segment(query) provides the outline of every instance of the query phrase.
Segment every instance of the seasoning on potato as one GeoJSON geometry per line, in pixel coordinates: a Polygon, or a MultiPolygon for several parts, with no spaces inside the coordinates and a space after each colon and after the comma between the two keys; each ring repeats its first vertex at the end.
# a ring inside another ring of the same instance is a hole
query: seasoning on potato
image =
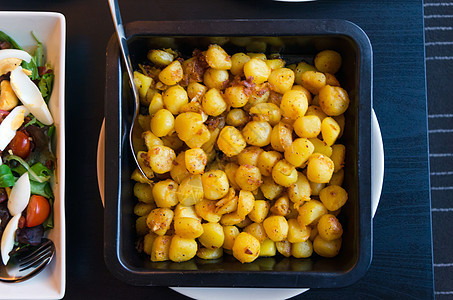
{"type": "Polygon", "coordinates": [[[142,133],[143,147],[138,156],[140,164],[154,182],[149,182],[136,169],[130,177],[136,182],[133,189],[137,201],[133,212],[137,216],[136,231],[143,250],[153,262],[164,261],[184,262],[196,256],[200,259],[211,260],[230,254],[242,263],[250,263],[258,258],[279,255],[305,258],[314,255],[334,258],[341,250],[343,231],[341,209],[347,203],[348,193],[342,186],[347,151],[340,141],[346,124],[344,114],[351,101],[335,75],[341,69],[342,59],[338,52],[327,49],[317,54],[313,65],[302,61],[287,67],[283,57],[261,53],[229,53],[220,45],[212,44],[205,51],[195,50],[192,57],[185,58],[173,49],[151,49],[148,54],[149,61],[136,72],[137,83],[142,89],[141,102],[144,106],[139,117],[142,133]]]}

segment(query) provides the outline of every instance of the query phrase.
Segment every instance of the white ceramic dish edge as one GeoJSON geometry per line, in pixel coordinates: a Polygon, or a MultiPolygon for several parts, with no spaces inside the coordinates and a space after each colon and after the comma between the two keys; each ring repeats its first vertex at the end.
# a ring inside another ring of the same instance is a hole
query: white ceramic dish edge
{"type": "MultiPolygon", "coordinates": [[[[232,299],[239,300],[259,299],[264,300],[270,300],[287,299],[308,291],[308,288],[292,289],[256,288],[209,288],[187,287],[169,287],[175,291],[190,298],[201,300],[209,300],[213,299],[220,300],[228,300],[232,299]]],[[[372,217],[374,218],[380,199],[382,189],[384,173],[384,154],[382,137],[377,117],[373,108],[372,113],[372,137],[371,146],[372,172],[371,176],[372,184],[371,190],[372,198],[372,217]]],[[[102,203],[104,203],[104,170],[105,130],[105,119],[101,126],[98,143],[97,154],[97,167],[98,185],[102,203]]]]}
{"type": "Polygon", "coordinates": [[[27,50],[37,44],[31,34],[31,30],[44,45],[48,63],[52,66],[56,74],[53,91],[49,104],[49,108],[55,120],[57,147],[57,163],[56,178],[54,188],[55,197],[54,214],[55,227],[49,234],[49,238],[53,240],[56,246],[56,255],[50,265],[34,278],[24,282],[11,284],[7,283],[0,283],[0,299],[62,299],[65,293],[66,283],[65,216],[65,205],[64,201],[65,189],[65,103],[64,99],[65,87],[65,58],[66,36],[66,23],[65,18],[62,14],[53,12],[24,12],[2,11],[0,15],[0,30],[8,34],[27,50]]]}

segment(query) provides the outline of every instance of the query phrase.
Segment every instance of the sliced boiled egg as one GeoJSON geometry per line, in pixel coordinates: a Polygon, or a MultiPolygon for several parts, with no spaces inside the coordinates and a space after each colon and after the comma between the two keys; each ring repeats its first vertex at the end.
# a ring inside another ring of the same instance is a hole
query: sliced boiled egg
{"type": "Polygon", "coordinates": [[[31,189],[28,172],[25,172],[16,182],[11,191],[8,201],[7,206],[9,211],[12,216],[19,214],[26,208],[29,202],[30,197],[31,189]]]}
{"type": "Polygon", "coordinates": [[[53,118],[43,98],[39,89],[33,82],[26,74],[22,68],[19,66],[12,71],[11,70],[10,83],[16,95],[20,100],[25,107],[35,116],[37,120],[46,125],[51,125],[53,122],[53,118]]]}
{"type": "Polygon", "coordinates": [[[31,60],[31,55],[25,51],[24,50],[12,49],[2,49],[4,50],[0,50],[0,61],[4,59],[11,58],[17,58],[26,61],[28,64],[31,60]]]}
{"type": "Polygon", "coordinates": [[[21,216],[22,215],[18,214],[11,219],[6,226],[6,227],[3,233],[0,246],[1,255],[3,263],[6,266],[10,258],[9,252],[10,253],[14,246],[15,240],[15,234],[18,228],[18,226],[19,220],[21,216]]]}
{"type": "Polygon", "coordinates": [[[13,70],[22,63],[23,60],[27,62],[31,62],[31,57],[26,51],[14,49],[2,49],[4,50],[0,50],[0,76],[12,71],[13,70]]]}
{"type": "Polygon", "coordinates": [[[16,106],[6,117],[0,124],[0,151],[3,151],[14,137],[18,128],[23,124],[25,116],[29,115],[29,110],[23,106],[16,106]]]}

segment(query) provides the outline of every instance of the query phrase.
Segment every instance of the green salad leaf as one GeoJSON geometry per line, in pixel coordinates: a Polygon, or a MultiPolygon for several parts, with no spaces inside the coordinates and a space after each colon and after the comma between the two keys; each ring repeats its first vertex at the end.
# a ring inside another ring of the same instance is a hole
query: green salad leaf
{"type": "Polygon", "coordinates": [[[46,198],[51,199],[49,198],[54,198],[54,195],[51,187],[49,182],[45,182],[41,183],[34,181],[31,180],[30,182],[31,190],[31,194],[38,195],[40,195],[46,198]]]}
{"type": "Polygon", "coordinates": [[[38,120],[37,120],[35,116],[31,115],[28,116],[31,116],[31,120],[24,125],[24,129],[25,128],[31,125],[35,125],[39,127],[39,128],[43,128],[47,126],[45,125],[38,120]]]}
{"type": "Polygon", "coordinates": [[[15,155],[10,155],[5,158],[6,161],[16,160],[20,165],[17,167],[11,170],[21,175],[25,173],[25,171],[29,173],[31,181],[36,181],[40,183],[46,182],[50,180],[52,173],[49,169],[39,162],[35,163],[31,168],[30,165],[20,157],[15,155]]]}
{"type": "Polygon", "coordinates": [[[49,101],[53,85],[54,79],[54,74],[52,73],[45,73],[41,78],[38,84],[38,86],[43,97],[46,103],[50,102],[49,101]]]}
{"type": "Polygon", "coordinates": [[[0,31],[0,40],[6,42],[7,42],[15,49],[23,50],[23,48],[11,37],[2,31],[0,31]]]}
{"type": "Polygon", "coordinates": [[[12,173],[11,169],[7,165],[3,164],[1,165],[0,166],[0,187],[9,187],[14,186],[15,182],[15,178],[12,173]]]}

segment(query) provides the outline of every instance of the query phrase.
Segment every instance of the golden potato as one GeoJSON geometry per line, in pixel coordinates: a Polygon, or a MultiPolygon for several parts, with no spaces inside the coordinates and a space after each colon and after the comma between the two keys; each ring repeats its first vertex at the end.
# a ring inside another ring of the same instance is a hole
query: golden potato
{"type": "Polygon", "coordinates": [[[224,96],[227,103],[232,107],[239,108],[244,106],[247,104],[249,96],[246,92],[246,90],[244,86],[240,85],[235,85],[225,89],[224,96]]]}
{"type": "Polygon", "coordinates": [[[337,116],[343,114],[347,110],[350,101],[347,93],[342,87],[326,85],[321,89],[319,91],[319,103],[321,108],[323,112],[329,116],[337,116]]]}
{"type": "Polygon", "coordinates": [[[146,222],[151,231],[161,236],[165,235],[165,234],[170,227],[171,224],[173,219],[174,214],[172,210],[168,208],[156,208],[150,212],[146,219],[146,222]]]}
{"type": "Polygon", "coordinates": [[[320,119],[321,123],[323,119],[327,117],[327,116],[323,111],[320,106],[314,105],[310,105],[307,109],[306,116],[316,116],[320,119]]]}
{"type": "Polygon", "coordinates": [[[314,153],[319,153],[329,157],[332,155],[332,147],[328,145],[327,144],[327,143],[317,138],[310,138],[309,141],[313,144],[314,148],[313,154],[314,153]]]}
{"type": "Polygon", "coordinates": [[[202,101],[202,106],[204,111],[209,115],[213,116],[217,116],[223,113],[227,108],[227,104],[219,90],[216,88],[210,88],[204,95],[202,101]]]}
{"type": "Polygon", "coordinates": [[[275,126],[272,130],[271,135],[271,144],[273,149],[277,151],[284,152],[286,148],[288,148],[291,144],[293,140],[292,137],[292,129],[291,125],[280,122],[280,123],[275,126]]]}
{"type": "Polygon", "coordinates": [[[253,210],[255,202],[255,199],[252,193],[248,191],[246,191],[240,190],[238,198],[238,202],[237,213],[239,217],[244,218],[253,210]]]}
{"type": "Polygon", "coordinates": [[[142,133],[142,137],[148,150],[157,145],[164,145],[163,141],[158,137],[155,135],[150,131],[146,131],[142,133]]]}
{"type": "Polygon", "coordinates": [[[228,112],[226,119],[226,124],[235,127],[241,127],[245,125],[248,121],[250,117],[246,114],[244,110],[240,109],[233,109],[228,112]]]}
{"type": "Polygon", "coordinates": [[[278,124],[280,122],[281,118],[281,113],[280,109],[276,104],[272,103],[259,103],[250,108],[249,112],[252,117],[254,121],[265,121],[269,123],[270,125],[274,126],[278,124]]]}
{"type": "Polygon", "coordinates": [[[308,90],[313,94],[318,94],[323,87],[326,86],[326,77],[322,72],[312,71],[305,71],[301,76],[301,85],[308,90]]]}
{"type": "Polygon", "coordinates": [[[134,207],[134,214],[140,217],[145,216],[147,216],[152,209],[156,208],[156,206],[154,203],[150,203],[138,202],[134,207]]]}
{"type": "Polygon", "coordinates": [[[151,184],[138,182],[134,184],[133,191],[134,196],[138,198],[139,201],[146,203],[154,203],[154,201],[152,193],[153,186],[151,184]]]}
{"type": "Polygon", "coordinates": [[[259,155],[263,152],[263,149],[259,147],[253,146],[250,146],[246,148],[238,154],[237,158],[240,165],[246,165],[257,166],[258,160],[259,155]]]}
{"type": "Polygon", "coordinates": [[[312,143],[308,139],[304,138],[298,138],[292,142],[292,143],[289,147],[285,149],[284,156],[287,161],[296,167],[301,167],[308,159],[314,151],[314,147],[312,143]]]}
{"type": "MultiPolygon", "coordinates": [[[[187,94],[190,100],[195,101],[201,101],[201,100],[203,96],[206,92],[207,91],[207,87],[197,82],[191,82],[187,87],[187,94]]],[[[200,103],[198,102],[192,102],[195,103],[200,103]]]]}
{"type": "Polygon", "coordinates": [[[223,48],[218,45],[210,45],[207,50],[206,53],[205,58],[206,56],[206,61],[211,68],[222,70],[227,70],[231,69],[232,65],[231,57],[229,56],[223,48]]]}
{"type": "Polygon", "coordinates": [[[165,235],[167,236],[158,236],[154,239],[152,248],[151,257],[151,261],[156,262],[169,260],[170,247],[172,238],[172,236],[171,236],[165,235]]]}
{"type": "Polygon", "coordinates": [[[188,171],[192,174],[200,174],[204,173],[204,170],[207,163],[207,156],[205,152],[200,148],[193,148],[185,151],[185,165],[188,171]]]}
{"type": "Polygon", "coordinates": [[[340,68],[342,64],[342,59],[341,55],[337,52],[333,50],[323,50],[316,55],[314,61],[315,67],[320,71],[324,73],[329,73],[333,74],[337,73],[340,68]]]}
{"type": "Polygon", "coordinates": [[[171,170],[170,171],[170,175],[173,180],[179,184],[181,183],[183,179],[190,175],[190,173],[187,169],[185,163],[185,152],[180,152],[176,158],[173,162],[173,166],[171,170]]]}
{"type": "Polygon", "coordinates": [[[160,181],[154,184],[152,191],[154,200],[157,206],[163,208],[170,208],[178,204],[178,200],[176,194],[177,189],[178,191],[178,184],[174,181],[170,179],[166,179],[168,180],[160,181]]]}
{"type": "Polygon", "coordinates": [[[282,159],[276,163],[272,170],[272,177],[276,183],[282,186],[287,187],[291,186],[293,184],[297,181],[297,177],[298,177],[297,171],[293,165],[288,162],[284,159],[282,159]]]}
{"type": "Polygon", "coordinates": [[[332,145],[333,145],[339,136],[341,129],[339,125],[334,119],[330,117],[325,117],[327,118],[324,118],[321,124],[321,131],[323,139],[327,145],[331,146],[332,145]]]}
{"type": "Polygon", "coordinates": [[[330,185],[322,189],[319,193],[319,197],[321,201],[324,205],[329,211],[335,211],[343,206],[346,202],[348,198],[348,194],[345,189],[339,186],[335,185],[330,185]]]}
{"type": "Polygon", "coordinates": [[[169,86],[177,84],[178,82],[182,80],[183,76],[183,71],[181,63],[177,60],[175,60],[167,66],[160,72],[158,76],[160,81],[164,84],[169,86]]]}
{"type": "Polygon", "coordinates": [[[234,241],[239,234],[240,233],[238,228],[235,226],[229,225],[231,226],[223,226],[224,236],[224,241],[223,248],[227,250],[232,250],[232,249],[234,242],[234,241]]]}
{"type": "Polygon", "coordinates": [[[180,203],[185,206],[190,206],[195,204],[199,202],[203,199],[204,195],[204,189],[202,183],[202,178],[200,174],[196,175],[190,175],[183,179],[180,184],[177,191],[177,198],[180,203]]]}
{"type": "Polygon", "coordinates": [[[288,223],[285,217],[276,215],[278,216],[271,216],[267,218],[263,221],[263,226],[268,237],[275,242],[282,241],[286,239],[288,234],[288,223]]]}
{"type": "Polygon", "coordinates": [[[245,77],[247,78],[251,77],[253,82],[256,84],[260,84],[265,82],[269,77],[271,73],[271,70],[263,60],[258,58],[253,58],[244,64],[243,69],[245,77]]]}
{"type": "Polygon", "coordinates": [[[173,166],[173,162],[176,158],[174,150],[168,147],[164,146],[159,146],[159,145],[151,148],[147,153],[147,160],[151,168],[155,173],[162,174],[170,171],[173,166]]]}
{"type": "Polygon", "coordinates": [[[338,239],[342,236],[343,232],[342,226],[341,224],[335,216],[331,214],[327,214],[322,216],[319,220],[317,225],[318,233],[320,237],[327,241],[331,241],[337,239],[338,239]]]}
{"type": "Polygon", "coordinates": [[[271,89],[279,93],[283,94],[287,91],[291,89],[294,83],[295,77],[295,75],[293,71],[287,68],[279,68],[272,71],[268,78],[268,81],[271,89]]]}
{"type": "Polygon", "coordinates": [[[166,109],[161,109],[155,113],[151,120],[150,125],[151,130],[153,134],[157,137],[161,137],[165,136],[174,130],[174,125],[175,121],[174,117],[172,113],[166,109]]]}
{"type": "Polygon", "coordinates": [[[172,239],[170,244],[169,255],[169,259],[175,262],[180,262],[187,261],[191,259],[195,256],[197,252],[198,246],[196,242],[193,238],[185,238],[175,235],[172,239]]]}
{"type": "Polygon", "coordinates": [[[250,165],[243,165],[239,166],[236,172],[235,177],[236,184],[243,190],[248,191],[253,191],[260,187],[260,186],[262,182],[261,178],[261,174],[259,170],[256,166],[250,165]]]}
{"type": "Polygon", "coordinates": [[[307,258],[311,256],[313,252],[313,246],[311,241],[310,240],[306,240],[306,241],[294,243],[291,246],[291,255],[295,257],[296,258],[307,258]]]}
{"type": "Polygon", "coordinates": [[[224,233],[222,225],[218,223],[205,223],[203,224],[202,225],[203,229],[203,233],[198,239],[199,241],[204,247],[212,249],[216,249],[222,247],[222,246],[224,242],[224,233]]]}
{"type": "Polygon", "coordinates": [[[144,252],[149,255],[153,254],[152,253],[152,249],[154,241],[154,240],[159,236],[153,233],[149,233],[145,235],[143,241],[143,252],[144,252]]]}
{"type": "Polygon", "coordinates": [[[329,258],[334,257],[338,254],[341,248],[342,239],[341,238],[330,241],[327,241],[321,238],[322,237],[318,234],[314,240],[313,243],[313,248],[316,253],[321,256],[329,258]]]}
{"type": "Polygon", "coordinates": [[[174,223],[175,234],[183,238],[190,239],[194,239],[200,237],[203,232],[203,228],[201,223],[200,220],[188,217],[182,217],[180,218],[175,218],[174,223]]]}
{"type": "Polygon", "coordinates": [[[300,137],[303,138],[316,138],[321,132],[321,121],[318,116],[312,115],[306,115],[301,117],[300,117],[293,123],[295,133],[300,137]]]}
{"type": "Polygon", "coordinates": [[[200,248],[199,248],[196,254],[199,258],[207,260],[213,260],[218,259],[223,256],[223,248],[211,249],[202,247],[200,248]]]}
{"type": "Polygon", "coordinates": [[[166,51],[157,49],[152,49],[154,50],[149,51],[147,55],[147,58],[152,62],[157,65],[162,66],[166,66],[170,64],[173,60],[174,59],[174,55],[166,51]]]}
{"type": "Polygon", "coordinates": [[[284,191],[284,187],[275,183],[271,176],[267,177],[263,177],[262,184],[260,185],[260,189],[266,199],[272,200],[276,198],[278,196],[284,191]]]}
{"type": "Polygon", "coordinates": [[[195,204],[195,208],[196,214],[205,220],[209,222],[215,223],[220,221],[222,216],[216,213],[216,201],[215,201],[204,199],[203,199],[195,204]]]}
{"type": "MultiPolygon", "coordinates": [[[[260,247],[260,251],[259,256],[262,257],[271,257],[276,255],[277,248],[276,247],[275,242],[268,238],[261,242],[260,247]]],[[[272,270],[273,270],[273,268],[269,268],[272,270]]]]}
{"type": "Polygon", "coordinates": [[[343,184],[344,178],[344,169],[340,169],[340,170],[333,174],[331,179],[328,184],[329,185],[336,185],[341,186],[343,184]]]}
{"type": "Polygon", "coordinates": [[[298,173],[297,180],[293,185],[289,186],[287,190],[289,198],[293,203],[300,204],[307,201],[310,201],[311,192],[311,188],[309,182],[307,178],[303,173],[299,172],[298,173]]]}
{"type": "Polygon", "coordinates": [[[284,256],[286,257],[290,257],[291,255],[291,246],[292,246],[290,242],[286,240],[281,241],[275,242],[276,247],[278,252],[284,256]]]}
{"type": "Polygon", "coordinates": [[[229,71],[210,68],[209,69],[205,71],[203,78],[203,83],[210,89],[215,89],[222,90],[227,86],[225,86],[229,79],[229,76],[228,72],[229,71]]]}
{"type": "Polygon", "coordinates": [[[295,219],[288,219],[288,231],[287,240],[292,243],[298,243],[303,242],[309,239],[311,232],[311,227],[307,226],[301,226],[299,222],[295,219]]]}
{"type": "Polygon", "coordinates": [[[201,221],[202,218],[196,214],[195,207],[194,205],[189,206],[185,206],[181,204],[178,204],[174,209],[174,220],[176,220],[180,218],[190,218],[195,219],[201,221]]]}
{"type": "Polygon", "coordinates": [[[230,71],[233,75],[242,75],[243,73],[243,68],[246,62],[247,63],[250,59],[250,57],[244,53],[236,53],[231,57],[231,61],[232,65],[230,71]]]}
{"type": "Polygon", "coordinates": [[[221,198],[227,195],[229,188],[229,184],[228,179],[225,172],[220,170],[213,170],[204,173],[201,177],[203,188],[205,198],[211,200],[216,200],[221,198]]]}
{"type": "Polygon", "coordinates": [[[304,116],[307,110],[308,106],[308,100],[304,92],[296,90],[287,90],[283,95],[280,107],[282,111],[283,116],[287,117],[287,118],[295,120],[299,117],[304,116]]]}
{"type": "Polygon", "coordinates": [[[262,223],[268,214],[270,207],[270,205],[268,201],[262,200],[255,200],[253,209],[252,210],[248,215],[248,216],[253,222],[258,223],[262,223]]]}
{"type": "Polygon", "coordinates": [[[298,209],[299,215],[297,218],[297,220],[301,226],[307,226],[311,224],[316,223],[323,215],[327,214],[327,210],[325,206],[319,201],[315,200],[311,200],[307,202],[306,202],[298,209]]]}
{"type": "Polygon", "coordinates": [[[217,144],[220,150],[226,155],[230,157],[239,154],[246,146],[246,141],[239,130],[234,127],[230,126],[225,126],[221,131],[217,140],[217,144]]]}
{"type": "Polygon", "coordinates": [[[307,177],[310,181],[318,183],[325,183],[329,182],[332,176],[334,169],[334,164],[332,160],[328,157],[324,155],[319,153],[315,153],[310,157],[308,161],[307,172],[307,177]]]}
{"type": "Polygon", "coordinates": [[[332,154],[330,157],[334,164],[334,173],[338,172],[340,170],[344,167],[345,154],[346,150],[345,146],[341,144],[334,144],[336,145],[332,145],[332,154]]]}
{"type": "Polygon", "coordinates": [[[277,199],[270,209],[271,213],[275,215],[287,216],[290,212],[290,201],[288,196],[287,195],[283,195],[277,199]]]}
{"type": "Polygon", "coordinates": [[[271,125],[267,122],[263,121],[252,121],[248,123],[243,129],[242,134],[246,142],[250,145],[261,147],[267,146],[271,141],[271,133],[272,129],[271,125]]]}
{"type": "Polygon", "coordinates": [[[257,166],[263,176],[271,176],[273,167],[274,167],[277,162],[282,159],[282,155],[279,152],[275,151],[261,151],[259,155],[257,161],[257,166]]]}
{"type": "Polygon", "coordinates": [[[303,61],[303,62],[298,63],[294,71],[295,73],[295,83],[299,85],[302,83],[302,74],[307,71],[316,71],[316,68],[313,66],[303,61]]]}
{"type": "Polygon", "coordinates": [[[234,242],[232,250],[233,250],[233,256],[237,259],[242,263],[246,263],[254,261],[259,255],[260,251],[260,242],[256,238],[249,234],[245,232],[241,232],[236,238],[234,242]]]}
{"type": "Polygon", "coordinates": [[[243,231],[244,232],[248,233],[255,237],[261,244],[266,238],[267,240],[267,235],[265,229],[263,225],[263,223],[251,223],[244,228],[243,231]]]}

